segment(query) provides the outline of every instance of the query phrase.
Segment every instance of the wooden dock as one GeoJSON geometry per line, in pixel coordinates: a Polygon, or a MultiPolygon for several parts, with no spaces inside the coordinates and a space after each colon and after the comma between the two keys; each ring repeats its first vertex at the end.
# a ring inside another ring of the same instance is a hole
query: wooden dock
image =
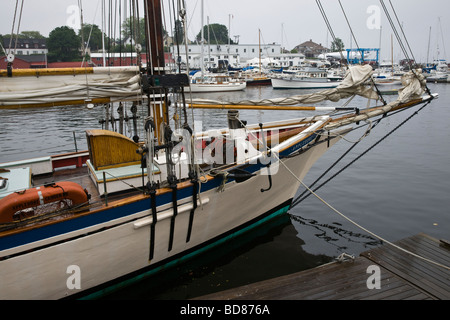
{"type": "MultiPolygon", "coordinates": [[[[388,244],[385,245],[363,253],[358,257],[342,262],[333,262],[315,268],[284,276],[200,297],[195,300],[367,300],[450,300],[450,269],[423,260],[388,244]],[[375,288],[376,284],[379,284],[379,288],[375,288]],[[381,277],[375,278],[376,274],[381,277]]],[[[448,267],[450,266],[450,242],[442,240],[438,240],[424,234],[420,234],[399,241],[394,244],[419,256],[448,267]]]]}

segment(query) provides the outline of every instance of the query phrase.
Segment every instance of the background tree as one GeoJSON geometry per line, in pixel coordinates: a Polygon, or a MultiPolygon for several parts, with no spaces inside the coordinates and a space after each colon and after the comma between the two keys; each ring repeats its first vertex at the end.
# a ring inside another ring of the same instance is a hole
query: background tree
{"type": "Polygon", "coordinates": [[[80,39],[72,28],[65,26],[61,26],[63,27],[58,27],[51,31],[48,38],[47,45],[49,52],[48,57],[48,61],[51,62],[61,61],[68,62],[72,61],[81,60],[81,54],[78,49],[81,47],[81,41],[80,39]]]}
{"type": "MultiPolygon", "coordinates": [[[[97,51],[101,49],[102,47],[102,37],[103,33],[97,25],[86,24],[78,31],[78,36],[80,39],[84,39],[85,43],[85,47],[87,44],[91,49],[93,51],[97,51]],[[90,34],[90,39],[89,37],[90,34]]],[[[108,40],[105,36],[105,44],[106,42],[107,44],[108,40]]]]}
{"type": "Polygon", "coordinates": [[[19,38],[24,39],[45,39],[45,37],[38,31],[22,31],[19,36],[19,38]]]}
{"type": "Polygon", "coordinates": [[[140,44],[144,49],[146,46],[146,39],[145,22],[145,18],[138,19],[133,17],[129,17],[123,22],[122,27],[122,41],[129,39],[132,39],[133,46],[136,43],[140,44]]]}
{"type": "MultiPolygon", "coordinates": [[[[230,39],[229,38],[228,34],[228,30],[226,26],[221,24],[210,24],[209,27],[210,39],[210,43],[219,44],[228,44],[229,40],[231,45],[235,43],[230,39]]],[[[208,33],[208,27],[206,24],[203,28],[204,32],[205,41],[207,41],[208,33]]],[[[196,38],[199,43],[201,40],[201,31],[200,31],[196,38]]]]}
{"type": "Polygon", "coordinates": [[[345,46],[344,45],[343,41],[339,38],[336,38],[331,44],[331,50],[332,52],[336,52],[343,51],[345,46]]]}
{"type": "MultiPolygon", "coordinates": [[[[116,39],[117,46],[120,42],[124,42],[128,39],[132,39],[132,46],[134,50],[135,42],[142,46],[142,52],[146,51],[146,35],[145,22],[145,18],[138,19],[133,17],[128,17],[122,24],[122,39],[116,39]]],[[[168,36],[167,30],[163,29],[163,37],[165,40],[168,36]]],[[[122,51],[129,51],[129,45],[125,45],[122,51]]],[[[117,47],[112,49],[112,51],[118,52],[119,50],[117,47]]],[[[131,41],[126,41],[129,43],[131,41]]]]}

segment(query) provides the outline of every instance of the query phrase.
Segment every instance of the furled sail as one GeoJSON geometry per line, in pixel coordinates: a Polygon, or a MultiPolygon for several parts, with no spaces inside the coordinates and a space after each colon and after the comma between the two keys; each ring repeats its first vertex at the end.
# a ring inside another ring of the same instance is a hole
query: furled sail
{"type": "MultiPolygon", "coordinates": [[[[271,105],[282,106],[287,106],[296,105],[301,103],[308,104],[313,104],[328,100],[334,102],[357,95],[374,100],[379,100],[380,96],[373,86],[366,86],[370,83],[373,72],[371,65],[356,65],[349,67],[343,80],[336,88],[328,89],[309,94],[297,95],[286,98],[278,98],[259,100],[243,100],[236,102],[219,101],[207,99],[193,99],[191,103],[200,105],[204,104],[229,105],[250,105],[267,106],[271,105]]],[[[425,92],[426,84],[426,80],[420,69],[413,70],[405,74],[402,78],[402,88],[398,90],[399,94],[398,99],[391,105],[397,105],[419,97],[425,92]]]]}
{"type": "Polygon", "coordinates": [[[140,83],[139,67],[108,67],[41,69],[32,69],[12,70],[12,76],[8,76],[7,70],[0,70],[0,107],[27,107],[82,104],[87,103],[103,103],[128,100],[138,100],[142,98],[140,83]]]}
{"type": "Polygon", "coordinates": [[[310,104],[318,103],[327,100],[335,102],[352,96],[356,94],[367,98],[375,100],[379,99],[378,93],[371,88],[366,86],[366,82],[370,79],[373,73],[373,68],[369,65],[364,65],[360,66],[353,66],[348,69],[343,80],[336,88],[328,89],[313,93],[293,96],[286,98],[281,98],[267,99],[263,101],[249,100],[245,100],[235,103],[211,100],[203,99],[194,99],[193,104],[216,104],[220,105],[225,104],[248,105],[278,105],[282,106],[293,105],[301,103],[310,104]]]}

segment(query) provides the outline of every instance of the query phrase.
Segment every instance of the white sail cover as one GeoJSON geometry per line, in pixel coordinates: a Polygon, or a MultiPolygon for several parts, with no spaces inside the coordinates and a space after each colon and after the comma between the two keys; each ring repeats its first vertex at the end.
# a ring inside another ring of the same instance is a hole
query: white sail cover
{"type": "MultiPolygon", "coordinates": [[[[279,98],[259,100],[244,100],[237,102],[220,101],[205,99],[193,99],[192,104],[199,104],[234,105],[274,105],[285,106],[303,104],[315,104],[327,100],[334,102],[357,95],[374,100],[379,100],[380,98],[374,87],[374,83],[371,78],[373,74],[373,68],[369,65],[357,65],[349,67],[343,80],[336,88],[328,89],[308,94],[292,96],[287,98],[279,98]]],[[[400,104],[419,97],[424,93],[426,85],[426,81],[420,69],[407,72],[402,78],[403,87],[398,90],[399,96],[397,100],[389,104],[388,108],[400,104]]]]}
{"type": "Polygon", "coordinates": [[[310,94],[298,95],[287,98],[279,98],[260,100],[244,100],[236,103],[230,102],[226,102],[204,99],[194,99],[191,103],[198,104],[219,104],[252,105],[293,105],[301,103],[306,104],[313,104],[328,100],[335,102],[347,98],[356,94],[372,99],[376,100],[379,98],[377,93],[365,84],[371,77],[373,73],[373,68],[369,65],[364,65],[362,66],[353,66],[348,69],[342,82],[335,88],[328,89],[313,93],[310,94]]]}
{"type": "Polygon", "coordinates": [[[393,101],[368,112],[361,111],[359,115],[345,119],[339,122],[329,124],[324,128],[327,130],[331,130],[337,127],[360,121],[365,121],[370,118],[388,113],[400,105],[416,99],[420,99],[425,92],[426,84],[426,80],[421,69],[416,69],[406,73],[402,77],[402,83],[403,87],[398,90],[398,95],[397,99],[393,101]]]}
{"type": "Polygon", "coordinates": [[[66,71],[61,75],[53,73],[50,75],[45,75],[45,73],[39,73],[43,69],[36,69],[36,75],[32,76],[24,76],[0,77],[0,106],[12,106],[43,105],[60,104],[65,103],[70,104],[76,101],[90,101],[103,98],[108,98],[112,101],[117,101],[140,98],[141,94],[139,67],[104,67],[88,68],[84,74],[80,69],[77,73],[67,74],[71,72],[66,71]]]}

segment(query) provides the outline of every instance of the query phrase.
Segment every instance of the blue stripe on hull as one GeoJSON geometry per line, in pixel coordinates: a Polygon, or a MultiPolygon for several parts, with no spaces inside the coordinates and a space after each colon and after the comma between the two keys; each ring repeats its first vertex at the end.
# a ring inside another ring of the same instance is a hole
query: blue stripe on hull
{"type": "MultiPolygon", "coordinates": [[[[132,215],[145,210],[150,210],[150,199],[145,199],[136,202],[112,208],[106,208],[97,212],[87,215],[30,230],[0,238],[0,251],[16,247],[79,230],[90,227],[120,218],[132,215]]],[[[311,142],[317,137],[317,134],[313,134],[280,153],[281,158],[297,151],[311,142]]],[[[202,185],[202,192],[217,188],[222,182],[222,178],[218,177],[202,185]]],[[[172,195],[170,192],[157,197],[157,207],[172,202],[172,195]]],[[[190,187],[177,190],[178,200],[192,197],[192,188],[188,188],[190,187]]],[[[259,171],[265,165],[259,163],[241,166],[251,173],[259,171]]],[[[227,183],[234,181],[230,178],[227,183]]],[[[59,244],[54,242],[52,245],[59,244]]]]}

